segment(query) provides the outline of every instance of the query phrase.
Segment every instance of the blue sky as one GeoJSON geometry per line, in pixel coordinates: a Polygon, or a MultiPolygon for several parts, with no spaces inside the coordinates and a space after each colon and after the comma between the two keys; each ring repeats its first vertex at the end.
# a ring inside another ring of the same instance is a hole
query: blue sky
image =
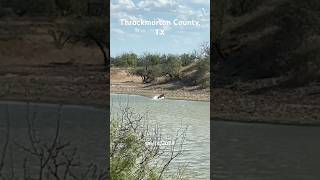
{"type": "Polygon", "coordinates": [[[110,41],[111,51],[111,56],[116,56],[126,52],[133,52],[140,55],[144,53],[153,53],[178,54],[191,52],[194,50],[198,50],[201,43],[210,41],[210,0],[111,0],[111,16],[110,26],[111,43],[110,41]],[[129,21],[135,21],[146,20],[148,21],[163,20],[171,21],[172,25],[154,26],[141,26],[133,25],[127,26],[121,25],[120,19],[125,19],[129,21]],[[175,26],[173,23],[174,20],[179,21],[199,21],[200,26],[175,26]],[[160,32],[157,36],[156,31],[160,32]],[[162,35],[160,31],[165,32],[162,35]]]}

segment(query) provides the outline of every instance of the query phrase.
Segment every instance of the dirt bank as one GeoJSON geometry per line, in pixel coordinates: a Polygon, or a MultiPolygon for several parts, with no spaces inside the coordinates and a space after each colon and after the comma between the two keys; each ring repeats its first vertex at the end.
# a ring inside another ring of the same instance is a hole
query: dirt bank
{"type": "Polygon", "coordinates": [[[110,75],[111,81],[111,88],[110,86],[111,93],[116,93],[133,94],[146,96],[151,97],[160,94],[164,93],[166,98],[175,99],[195,100],[202,101],[210,101],[210,89],[202,89],[198,87],[194,86],[184,86],[178,82],[165,83],[161,84],[143,84],[141,78],[137,76],[133,76],[128,74],[128,70],[124,69],[119,69],[113,68],[110,75]]]}
{"type": "Polygon", "coordinates": [[[258,92],[256,88],[255,90],[248,88],[249,89],[224,88],[216,88],[212,90],[211,119],[232,121],[249,122],[275,123],[280,124],[307,125],[320,125],[320,85],[315,84],[302,87],[269,90],[264,92],[258,92]]]}
{"type": "Polygon", "coordinates": [[[108,85],[106,81],[104,67],[97,65],[84,65],[80,66],[62,65],[36,65],[32,66],[22,65],[10,65],[6,66],[1,66],[0,71],[0,100],[10,100],[53,103],[73,104],[82,105],[89,105],[99,107],[106,107],[108,100],[108,85]]]}

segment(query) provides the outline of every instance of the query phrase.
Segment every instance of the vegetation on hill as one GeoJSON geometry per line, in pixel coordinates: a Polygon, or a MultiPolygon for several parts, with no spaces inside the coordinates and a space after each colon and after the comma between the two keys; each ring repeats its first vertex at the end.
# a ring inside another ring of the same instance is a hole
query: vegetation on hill
{"type": "Polygon", "coordinates": [[[166,54],[153,54],[147,53],[141,56],[134,53],[124,53],[118,56],[111,59],[111,65],[115,67],[121,67],[130,68],[131,74],[140,76],[143,83],[152,83],[156,82],[160,78],[165,78],[165,82],[174,81],[178,81],[182,82],[186,85],[199,85],[204,88],[209,86],[210,60],[209,56],[210,54],[210,49],[208,44],[204,43],[201,47],[200,53],[195,52],[193,53],[185,53],[180,55],[166,54]]]}
{"type": "Polygon", "coordinates": [[[320,43],[319,39],[320,27],[320,2],[316,0],[305,1],[295,0],[275,0],[269,1],[263,0],[259,1],[255,0],[215,0],[212,5],[216,11],[212,13],[212,22],[215,26],[212,30],[213,43],[214,75],[213,73],[214,82],[232,83],[236,81],[248,81],[257,79],[272,78],[287,76],[294,84],[305,84],[315,81],[319,81],[320,63],[319,49],[320,43]]]}

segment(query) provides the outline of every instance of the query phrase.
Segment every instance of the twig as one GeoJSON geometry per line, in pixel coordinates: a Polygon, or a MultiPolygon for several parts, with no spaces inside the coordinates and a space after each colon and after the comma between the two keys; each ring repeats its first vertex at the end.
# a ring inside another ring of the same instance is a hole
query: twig
{"type": "Polygon", "coordinates": [[[5,137],[5,141],[2,152],[0,162],[0,177],[2,177],[3,176],[2,171],[4,167],[5,163],[5,160],[7,153],[9,143],[10,135],[10,118],[9,105],[6,106],[7,119],[6,124],[7,122],[7,129],[5,137]]]}

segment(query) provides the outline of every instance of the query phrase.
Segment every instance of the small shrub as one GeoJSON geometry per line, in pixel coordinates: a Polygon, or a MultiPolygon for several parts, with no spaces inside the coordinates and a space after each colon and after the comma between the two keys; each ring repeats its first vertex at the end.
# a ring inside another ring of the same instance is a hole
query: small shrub
{"type": "Polygon", "coordinates": [[[196,57],[194,54],[187,54],[185,53],[183,54],[179,57],[181,61],[182,65],[183,66],[187,66],[191,64],[195,61],[196,57]]]}
{"type": "Polygon", "coordinates": [[[154,81],[158,77],[162,76],[163,74],[162,67],[159,65],[152,65],[154,66],[142,67],[137,67],[132,70],[131,73],[132,74],[140,76],[142,78],[142,82],[145,83],[149,83],[154,81]]]}
{"type": "Polygon", "coordinates": [[[165,73],[169,75],[171,79],[179,79],[181,74],[180,75],[181,71],[180,73],[182,67],[182,63],[180,59],[178,59],[178,57],[173,55],[169,55],[167,59],[165,67],[166,67],[165,73]]]}
{"type": "Polygon", "coordinates": [[[194,78],[194,85],[200,85],[200,87],[205,88],[210,86],[210,62],[208,58],[204,59],[202,59],[198,62],[197,67],[197,71],[194,78]]]}

